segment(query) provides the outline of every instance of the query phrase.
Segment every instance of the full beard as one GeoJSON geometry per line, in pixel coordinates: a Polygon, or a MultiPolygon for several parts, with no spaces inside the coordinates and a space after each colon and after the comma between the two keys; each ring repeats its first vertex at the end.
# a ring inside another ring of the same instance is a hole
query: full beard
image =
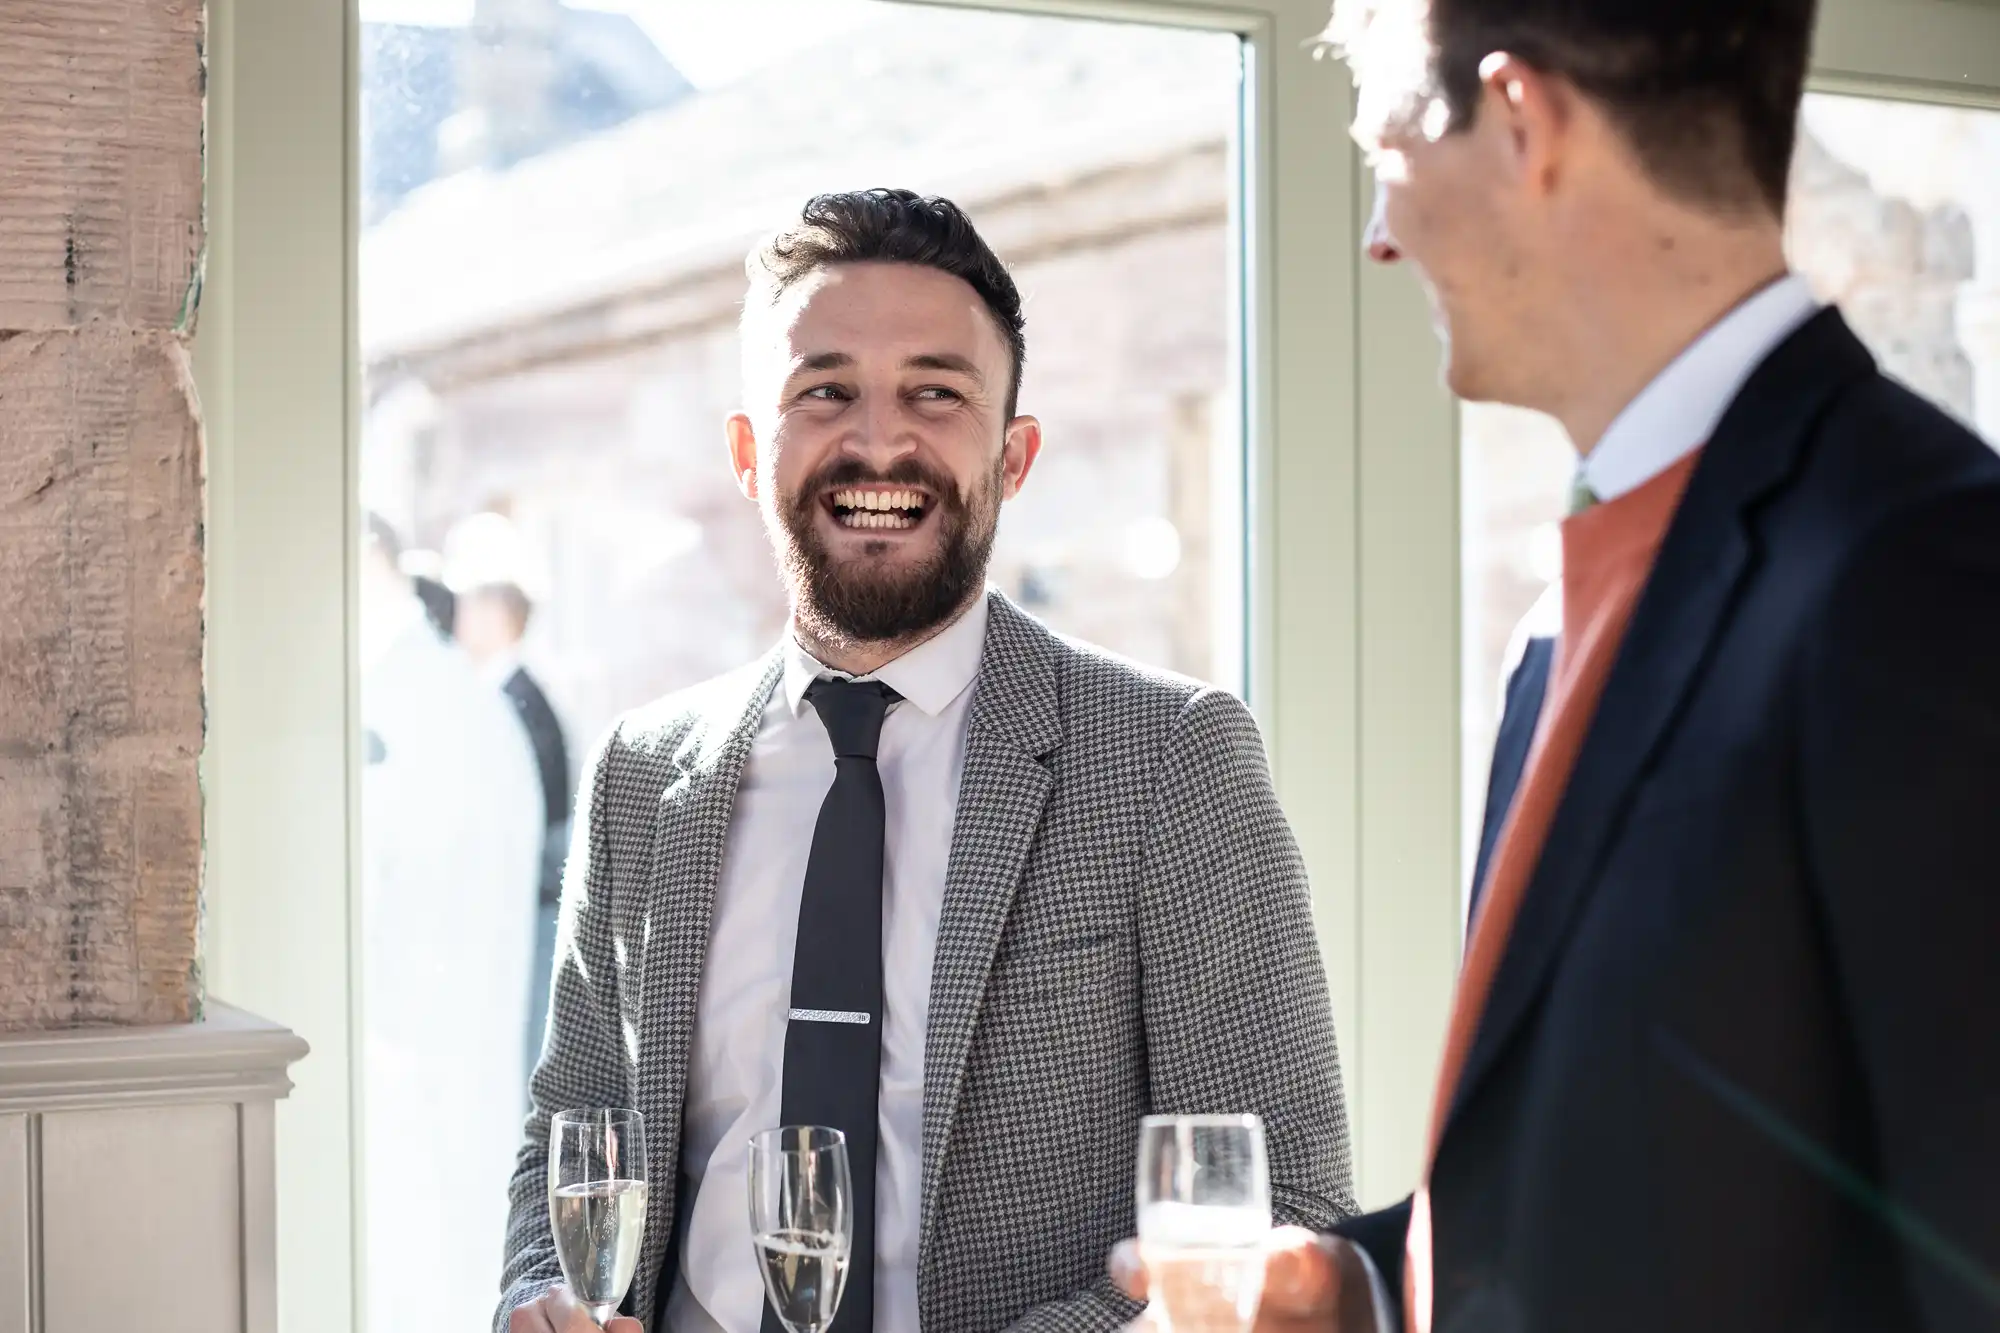
{"type": "Polygon", "coordinates": [[[952,479],[907,458],[879,475],[852,458],[832,465],[810,480],[788,502],[781,497],[776,507],[782,520],[778,556],[801,628],[813,637],[844,643],[896,643],[923,637],[953,619],[982,588],[997,529],[1001,464],[969,500],[952,479]],[[931,520],[938,524],[937,547],[930,556],[912,563],[887,564],[887,541],[866,543],[859,554],[839,559],[827,546],[815,523],[828,491],[873,483],[921,487],[933,497],[931,520]]]}

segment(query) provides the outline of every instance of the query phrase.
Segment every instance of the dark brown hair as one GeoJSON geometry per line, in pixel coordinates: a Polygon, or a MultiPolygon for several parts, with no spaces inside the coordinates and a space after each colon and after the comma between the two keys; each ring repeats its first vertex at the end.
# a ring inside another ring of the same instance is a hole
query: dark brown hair
{"type": "Polygon", "coordinates": [[[894,262],[933,268],[964,280],[984,303],[1011,354],[1012,376],[1007,396],[1007,418],[1015,416],[1025,357],[1024,320],[1020,295],[1010,274],[958,206],[942,197],[923,197],[905,189],[878,189],[817,195],[804,206],[799,221],[777,233],[750,255],[745,265],[753,286],[749,300],[775,302],[792,286],[818,269],[845,263],[894,262]]]}
{"type": "MultiPolygon", "coordinates": [[[[1479,64],[1495,51],[1514,55],[1536,69],[1564,79],[1604,107],[1621,127],[1645,169],[1664,190],[1689,201],[1732,211],[1761,205],[1782,216],[1816,13],[1816,0],[1428,0],[1428,32],[1434,51],[1433,82],[1450,111],[1454,131],[1473,123],[1481,94],[1479,64]]],[[[1380,2],[1340,0],[1329,35],[1339,44],[1352,19],[1341,10],[1378,11],[1380,2]]]]}

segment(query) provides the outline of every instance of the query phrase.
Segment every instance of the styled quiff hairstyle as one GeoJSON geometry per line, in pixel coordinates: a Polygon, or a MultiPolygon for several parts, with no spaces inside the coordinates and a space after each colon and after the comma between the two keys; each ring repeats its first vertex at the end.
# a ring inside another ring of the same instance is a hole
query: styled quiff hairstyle
{"type": "Polygon", "coordinates": [[[786,291],[815,271],[843,264],[873,262],[904,263],[937,269],[965,281],[979,295],[1010,353],[1012,374],[1007,396],[1007,419],[1015,417],[1025,358],[1024,320],[1021,297],[1011,275],[958,206],[943,197],[922,197],[908,190],[881,188],[819,195],[805,204],[799,220],[766,240],[745,261],[751,287],[745,304],[746,318],[777,304],[786,291]]]}

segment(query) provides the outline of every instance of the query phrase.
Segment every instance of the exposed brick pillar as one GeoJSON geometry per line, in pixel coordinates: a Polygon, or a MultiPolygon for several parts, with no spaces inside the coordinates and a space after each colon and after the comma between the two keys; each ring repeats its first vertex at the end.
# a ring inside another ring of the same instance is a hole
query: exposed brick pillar
{"type": "Polygon", "coordinates": [[[203,737],[201,430],[187,359],[202,248],[203,9],[198,0],[8,0],[0,6],[0,1029],[188,1021],[197,1010],[202,815],[196,767],[203,737]]]}

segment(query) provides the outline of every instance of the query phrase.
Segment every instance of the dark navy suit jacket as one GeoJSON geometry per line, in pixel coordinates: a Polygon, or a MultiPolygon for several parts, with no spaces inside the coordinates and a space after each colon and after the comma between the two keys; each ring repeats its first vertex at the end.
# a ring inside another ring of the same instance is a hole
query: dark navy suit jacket
{"type": "MultiPolygon", "coordinates": [[[[1881,373],[1835,311],[1808,321],[1753,373],[1704,451],[1628,630],[1510,939],[1441,1138],[1430,1180],[1436,1333],[1777,1333],[2000,1329],[2000,454],[1881,373]]],[[[1551,643],[1531,642],[1508,687],[1479,858],[1479,882],[1518,781],[1546,685],[1551,643]]],[[[1399,1294],[1408,1203],[1345,1223],[1399,1294]]]]}

